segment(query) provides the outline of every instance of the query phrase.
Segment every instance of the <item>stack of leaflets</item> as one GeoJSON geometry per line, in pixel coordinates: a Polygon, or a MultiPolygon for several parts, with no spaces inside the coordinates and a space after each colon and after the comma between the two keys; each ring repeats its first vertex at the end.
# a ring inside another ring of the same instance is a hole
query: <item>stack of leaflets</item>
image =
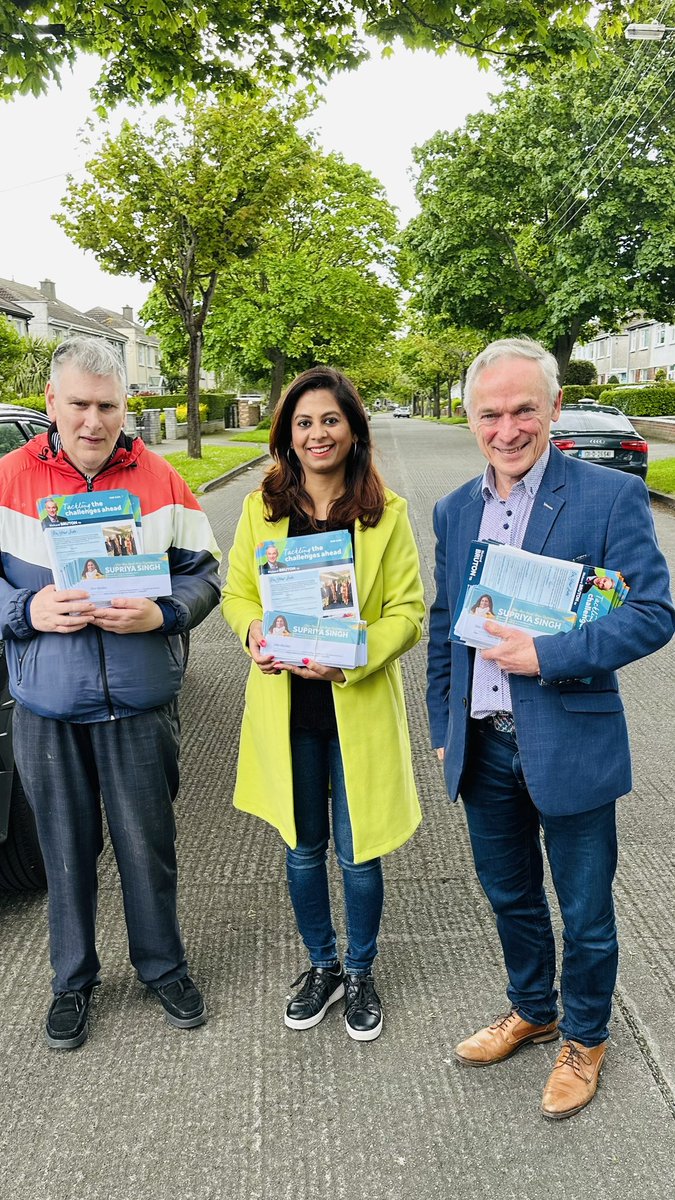
{"type": "Polygon", "coordinates": [[[619,571],[538,555],[510,546],[488,541],[477,541],[472,543],[460,598],[456,609],[450,639],[478,648],[487,648],[498,644],[499,639],[488,633],[484,626],[486,619],[497,621],[506,628],[524,631],[533,636],[550,635],[564,632],[604,616],[623,603],[629,588],[619,571]]]}
{"type": "Polygon", "coordinates": [[[49,559],[56,587],[60,590],[83,588],[98,605],[107,606],[113,598],[127,596],[155,598],[172,594],[168,554],[143,554],[143,537],[140,501],[124,489],[71,495],[51,495],[37,501],[38,515],[45,533],[49,559]]]}
{"type": "Polygon", "coordinates": [[[259,543],[256,549],[256,564],[259,570],[263,615],[263,629],[268,651],[283,662],[298,665],[306,658],[329,666],[353,668],[367,662],[366,623],[360,619],[351,537],[348,531],[340,530],[259,543]]]}

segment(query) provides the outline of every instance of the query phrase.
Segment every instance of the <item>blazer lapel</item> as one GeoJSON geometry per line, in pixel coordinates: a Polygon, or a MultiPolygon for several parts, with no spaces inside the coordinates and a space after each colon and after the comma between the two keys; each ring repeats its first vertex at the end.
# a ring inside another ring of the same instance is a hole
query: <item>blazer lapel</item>
{"type": "Polygon", "coordinates": [[[460,572],[464,572],[465,567],[468,557],[470,543],[478,539],[484,506],[481,484],[483,479],[481,475],[472,491],[469,501],[460,510],[457,525],[457,536],[458,560],[460,567],[460,572]]]}
{"type": "Polygon", "coordinates": [[[387,505],[382,517],[375,527],[365,529],[357,519],[355,523],[354,540],[355,570],[360,611],[363,612],[368,597],[375,581],[384,552],[395,525],[397,517],[387,505]],[[368,539],[366,544],[365,539],[366,534],[368,539]]]}
{"type": "Polygon", "coordinates": [[[551,446],[549,461],[536,496],[522,544],[523,549],[536,554],[542,553],[558,516],[565,504],[564,488],[566,483],[566,463],[564,455],[556,447],[551,446]]]}

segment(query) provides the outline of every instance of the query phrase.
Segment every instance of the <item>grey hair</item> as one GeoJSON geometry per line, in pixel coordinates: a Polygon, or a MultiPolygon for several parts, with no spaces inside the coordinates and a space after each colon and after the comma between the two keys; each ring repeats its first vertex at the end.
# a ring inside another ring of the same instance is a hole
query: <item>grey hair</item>
{"type": "Polygon", "coordinates": [[[558,365],[555,357],[538,342],[528,337],[496,339],[482,350],[472,362],[467,372],[463,405],[468,416],[470,409],[472,391],[478,377],[482,371],[503,359],[522,359],[537,362],[540,367],[545,388],[549,396],[552,410],[555,404],[560,388],[558,376],[558,365]]]}
{"type": "Polygon", "coordinates": [[[123,394],[126,395],[126,373],[124,364],[117,352],[104,339],[79,336],[74,336],[63,341],[58,345],[52,357],[50,372],[50,381],[55,388],[63,364],[70,364],[85,373],[102,377],[114,377],[118,380],[123,394]]]}

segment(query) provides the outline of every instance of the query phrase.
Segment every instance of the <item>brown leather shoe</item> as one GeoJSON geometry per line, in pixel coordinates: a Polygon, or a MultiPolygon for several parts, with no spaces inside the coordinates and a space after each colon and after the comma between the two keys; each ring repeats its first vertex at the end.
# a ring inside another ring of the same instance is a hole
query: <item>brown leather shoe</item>
{"type": "Polygon", "coordinates": [[[482,1028],[455,1048],[455,1056],[462,1064],[477,1067],[489,1065],[503,1061],[524,1045],[531,1042],[537,1043],[555,1040],[559,1036],[557,1019],[545,1025],[534,1025],[522,1019],[516,1011],[511,1012],[497,1018],[490,1026],[482,1028]]]}
{"type": "Polygon", "coordinates": [[[606,1050],[606,1042],[594,1047],[587,1047],[578,1042],[566,1039],[544,1090],[541,1110],[544,1117],[551,1119],[564,1119],[576,1114],[591,1101],[597,1089],[599,1076],[606,1050]]]}

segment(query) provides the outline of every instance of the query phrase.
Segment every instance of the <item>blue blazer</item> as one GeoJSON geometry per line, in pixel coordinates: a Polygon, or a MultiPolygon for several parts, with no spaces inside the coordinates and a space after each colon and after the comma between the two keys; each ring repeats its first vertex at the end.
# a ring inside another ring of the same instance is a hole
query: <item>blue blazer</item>
{"type": "MultiPolygon", "coordinates": [[[[631,590],[623,606],[600,620],[569,632],[535,639],[541,678],[510,675],[510,685],[521,763],[531,797],[539,810],[552,815],[586,811],[617,799],[631,789],[631,765],[626,724],[616,674],[617,669],[664,646],[675,633],[675,614],[670,596],[668,567],[656,541],[647,488],[640,478],[571,458],[553,446],[523,540],[524,550],[621,570],[631,590]]],[[[449,796],[456,801],[467,759],[474,650],[447,640],[472,540],[477,540],[484,506],[480,476],[439,501],[433,510],[436,539],[436,596],[430,614],[427,698],[432,747],[445,747],[444,770],[449,796]]]]}

